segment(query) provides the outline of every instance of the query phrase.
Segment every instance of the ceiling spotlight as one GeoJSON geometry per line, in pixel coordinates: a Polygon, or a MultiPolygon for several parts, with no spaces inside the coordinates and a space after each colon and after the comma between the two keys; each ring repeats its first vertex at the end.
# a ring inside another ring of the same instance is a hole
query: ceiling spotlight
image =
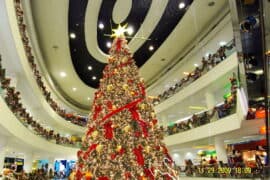
{"type": "Polygon", "coordinates": [[[88,102],[90,100],[92,99],[89,97],[87,97],[88,102]]]}
{"type": "Polygon", "coordinates": [[[194,65],[195,67],[199,67],[199,65],[195,63],[194,65]]]}
{"type": "Polygon", "coordinates": [[[223,46],[227,44],[225,41],[222,41],[218,43],[220,44],[218,45],[223,46]]]}
{"type": "Polygon", "coordinates": [[[154,50],[154,46],[150,45],[149,47],[149,51],[153,51],[154,50]]]}
{"type": "Polygon", "coordinates": [[[99,23],[98,27],[100,28],[98,29],[104,29],[104,24],[103,23],[99,23]]]}
{"type": "Polygon", "coordinates": [[[178,7],[180,8],[178,9],[183,9],[185,7],[185,3],[183,2],[181,2],[178,7]]]}
{"type": "Polygon", "coordinates": [[[90,70],[92,70],[92,66],[88,66],[88,70],[92,71],[90,70]]]}
{"type": "Polygon", "coordinates": [[[72,90],[75,91],[78,89],[75,87],[73,87],[72,90]]]}
{"type": "Polygon", "coordinates": [[[64,72],[60,72],[60,76],[62,77],[66,77],[66,73],[64,72]]]}
{"type": "Polygon", "coordinates": [[[128,35],[132,35],[134,31],[133,26],[132,28],[131,26],[127,28],[127,31],[128,35]]]}
{"type": "Polygon", "coordinates": [[[96,76],[92,76],[92,80],[96,80],[96,76]]]}
{"type": "Polygon", "coordinates": [[[111,48],[111,44],[112,46],[111,42],[107,42],[106,45],[108,48],[111,48]]]}
{"type": "Polygon", "coordinates": [[[74,33],[70,33],[70,37],[71,39],[75,39],[76,38],[76,34],[74,33]]]}

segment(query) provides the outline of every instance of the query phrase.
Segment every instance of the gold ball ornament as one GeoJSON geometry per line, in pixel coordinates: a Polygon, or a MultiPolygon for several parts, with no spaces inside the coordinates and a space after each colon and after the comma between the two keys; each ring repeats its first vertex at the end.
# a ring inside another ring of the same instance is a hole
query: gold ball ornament
{"type": "Polygon", "coordinates": [[[146,104],[142,103],[143,104],[140,104],[139,108],[140,106],[140,109],[144,110],[146,108],[146,104]]]}
{"type": "Polygon", "coordinates": [[[145,152],[148,153],[150,152],[151,147],[150,146],[146,146],[145,148],[145,152]]]}
{"type": "Polygon", "coordinates": [[[129,89],[128,88],[128,85],[126,84],[125,84],[121,87],[125,90],[129,89]]]}
{"type": "Polygon", "coordinates": [[[99,154],[103,148],[103,145],[99,144],[98,146],[97,144],[96,150],[99,154]]]}
{"type": "Polygon", "coordinates": [[[120,151],[122,147],[121,145],[118,145],[116,149],[117,152],[121,152],[120,151]]]}
{"type": "Polygon", "coordinates": [[[135,94],[135,92],[134,91],[130,91],[130,95],[134,96],[135,94]]]}
{"type": "Polygon", "coordinates": [[[128,61],[128,57],[126,56],[124,56],[121,60],[122,63],[126,63],[128,61]]]}
{"type": "Polygon", "coordinates": [[[108,58],[108,62],[111,63],[115,61],[115,59],[113,58],[108,58]]]}
{"type": "Polygon", "coordinates": [[[124,132],[126,132],[126,133],[130,131],[131,128],[130,125],[128,125],[124,127],[124,132]]]}
{"type": "Polygon", "coordinates": [[[92,173],[90,171],[86,171],[88,172],[85,172],[85,178],[91,178],[92,177],[92,173]]]}
{"type": "Polygon", "coordinates": [[[96,138],[98,134],[98,130],[97,132],[96,130],[92,132],[91,136],[94,138],[96,138]]]}
{"type": "Polygon", "coordinates": [[[112,110],[116,110],[117,108],[114,104],[112,107],[112,110]]]}
{"type": "Polygon", "coordinates": [[[107,86],[107,91],[112,91],[113,87],[113,86],[114,85],[110,84],[108,85],[107,86]]]}

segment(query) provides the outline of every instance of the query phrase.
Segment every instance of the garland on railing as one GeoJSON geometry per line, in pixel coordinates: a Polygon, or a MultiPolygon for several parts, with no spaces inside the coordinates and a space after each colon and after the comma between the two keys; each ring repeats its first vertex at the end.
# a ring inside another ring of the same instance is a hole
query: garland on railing
{"type": "Polygon", "coordinates": [[[214,116],[218,115],[217,119],[221,119],[233,113],[236,108],[236,96],[238,85],[237,86],[237,81],[235,77],[231,77],[233,78],[230,78],[231,88],[231,96],[226,99],[225,98],[224,104],[217,106],[215,106],[212,110],[208,110],[203,112],[199,114],[195,114],[190,118],[186,120],[172,125],[167,127],[164,131],[165,131],[167,135],[171,135],[194,128],[210,123],[210,121],[214,116]]]}
{"type": "Polygon", "coordinates": [[[201,63],[203,63],[200,66],[196,67],[193,71],[189,73],[182,79],[163,93],[158,95],[158,98],[154,99],[153,103],[155,104],[153,105],[158,105],[158,104],[172,96],[180,90],[185,86],[192,82],[193,82],[199,78],[204,74],[209,71],[214,67],[227,58],[226,53],[227,50],[232,50],[235,45],[232,41],[231,43],[223,46],[220,46],[216,53],[208,55],[208,59],[205,59],[205,57],[202,57],[201,63]]]}
{"type": "Polygon", "coordinates": [[[0,55],[0,77],[1,87],[5,92],[4,100],[10,109],[13,113],[23,124],[25,126],[29,129],[29,128],[33,129],[36,134],[47,139],[48,140],[55,140],[56,144],[63,144],[74,145],[74,142],[70,139],[66,137],[61,136],[60,134],[51,129],[49,130],[45,128],[39,123],[29,114],[27,110],[20,101],[21,100],[20,93],[20,92],[10,85],[11,79],[6,77],[6,71],[3,67],[2,69],[2,64],[1,62],[2,60],[0,55]]]}
{"type": "Polygon", "coordinates": [[[37,67],[36,61],[34,55],[33,57],[32,49],[30,45],[29,39],[27,34],[26,25],[24,22],[24,14],[21,5],[21,1],[19,0],[14,0],[15,4],[15,9],[20,33],[24,47],[25,52],[30,66],[33,72],[36,82],[41,90],[46,100],[49,104],[52,109],[59,115],[66,120],[71,122],[74,124],[81,126],[86,126],[87,122],[87,117],[79,115],[74,115],[76,114],[68,112],[63,108],[51,97],[51,93],[45,85],[45,83],[43,82],[41,74],[37,67]]]}

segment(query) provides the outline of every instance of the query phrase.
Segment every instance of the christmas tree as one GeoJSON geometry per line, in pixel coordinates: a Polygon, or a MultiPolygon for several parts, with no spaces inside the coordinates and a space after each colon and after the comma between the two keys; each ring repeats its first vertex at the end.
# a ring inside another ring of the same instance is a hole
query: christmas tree
{"type": "Polygon", "coordinates": [[[176,171],[173,168],[174,164],[163,141],[163,130],[158,126],[156,116],[152,104],[146,96],[144,82],[139,76],[137,67],[127,44],[124,34],[126,31],[125,27],[119,26],[113,35],[115,37],[109,53],[108,63],[103,72],[103,78],[101,79],[99,88],[95,94],[92,110],[87,127],[89,127],[83,139],[82,147],[77,154],[78,158],[76,174],[76,179],[102,180],[135,179],[143,180],[166,179],[178,179],[176,171]]]}

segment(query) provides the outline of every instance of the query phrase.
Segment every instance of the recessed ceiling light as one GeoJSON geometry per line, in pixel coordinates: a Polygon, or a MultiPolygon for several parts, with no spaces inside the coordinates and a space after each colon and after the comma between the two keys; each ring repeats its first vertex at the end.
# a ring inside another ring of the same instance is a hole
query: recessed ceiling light
{"type": "Polygon", "coordinates": [[[75,91],[78,89],[75,87],[73,87],[72,90],[75,91]]]}
{"type": "Polygon", "coordinates": [[[104,24],[103,23],[99,23],[98,27],[100,28],[98,29],[104,29],[104,24]]]}
{"type": "Polygon", "coordinates": [[[150,45],[149,47],[149,51],[153,51],[154,50],[154,46],[150,45]]]}
{"type": "Polygon", "coordinates": [[[64,72],[60,72],[60,76],[62,77],[66,77],[66,73],[64,72]]]}
{"type": "Polygon", "coordinates": [[[223,46],[227,44],[225,41],[222,41],[218,43],[220,44],[218,45],[223,46]]]}
{"type": "Polygon", "coordinates": [[[110,43],[112,42],[107,42],[106,45],[109,49],[110,48],[112,44],[110,43]]]}
{"type": "Polygon", "coordinates": [[[92,99],[89,97],[87,97],[88,102],[90,100],[92,99]]]}
{"type": "Polygon", "coordinates": [[[92,76],[92,80],[96,80],[96,76],[92,76]]]}
{"type": "Polygon", "coordinates": [[[132,35],[134,31],[133,27],[129,26],[127,29],[127,31],[128,35],[132,35]]]}
{"type": "Polygon", "coordinates": [[[183,9],[185,7],[185,3],[183,2],[179,3],[179,7],[178,5],[179,9],[183,9]]]}
{"type": "Polygon", "coordinates": [[[88,70],[92,71],[90,70],[92,70],[92,66],[88,66],[88,70]]]}
{"type": "Polygon", "coordinates": [[[70,33],[70,37],[71,39],[75,39],[76,38],[76,34],[74,33],[70,33]]]}
{"type": "Polygon", "coordinates": [[[196,62],[194,65],[195,67],[199,67],[199,66],[196,62]]]}

